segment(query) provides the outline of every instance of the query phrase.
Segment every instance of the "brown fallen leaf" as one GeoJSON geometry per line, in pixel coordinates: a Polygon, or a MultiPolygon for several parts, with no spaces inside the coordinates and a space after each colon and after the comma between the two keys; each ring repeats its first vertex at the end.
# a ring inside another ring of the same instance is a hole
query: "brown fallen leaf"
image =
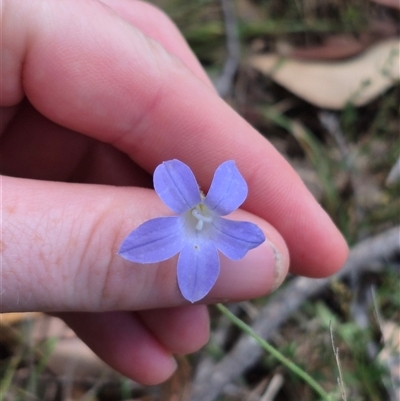
{"type": "MultiPolygon", "coordinates": [[[[352,57],[364,51],[373,44],[384,40],[390,38],[398,37],[400,33],[400,26],[395,16],[390,10],[376,12],[375,7],[371,7],[366,10],[366,21],[353,32],[348,31],[344,32],[329,32],[319,35],[319,42],[307,41],[301,45],[294,42],[287,36],[278,36],[275,45],[275,50],[279,55],[292,58],[304,60],[337,60],[352,57]]],[[[256,21],[260,23],[266,22],[271,17],[260,11],[260,7],[254,5],[251,0],[239,0],[237,5],[239,19],[250,23],[256,21]],[[252,10],[250,18],[248,13],[241,13],[242,8],[252,10]]],[[[251,46],[254,52],[265,50],[268,46],[268,41],[257,36],[252,42],[251,46]]],[[[369,0],[382,5],[400,9],[400,0],[369,0]]],[[[316,3],[312,2],[309,12],[315,19],[317,11],[320,6],[316,3]]]]}
{"type": "Polygon", "coordinates": [[[392,391],[399,396],[400,394],[400,326],[396,322],[390,321],[385,321],[381,327],[384,347],[380,353],[379,352],[378,358],[381,362],[387,366],[390,375],[392,387],[392,391]]]}
{"type": "Polygon", "coordinates": [[[396,38],[384,41],[370,48],[359,56],[346,61],[336,62],[308,62],[282,57],[276,54],[257,55],[251,56],[248,60],[248,64],[257,70],[268,76],[281,85],[298,96],[319,107],[330,109],[341,109],[349,102],[357,106],[365,105],[383,93],[400,79],[399,57],[400,45],[400,39],[396,38]]]}
{"type": "Polygon", "coordinates": [[[400,1],[398,0],[371,0],[371,1],[381,5],[384,6],[397,9],[400,9],[400,1]]]}
{"type": "Polygon", "coordinates": [[[23,321],[27,319],[31,319],[37,317],[41,315],[39,312],[28,312],[24,313],[20,312],[22,313],[4,313],[0,314],[0,324],[3,325],[12,325],[21,321],[23,321]]]}
{"type": "Polygon", "coordinates": [[[16,313],[0,314],[0,326],[4,335],[2,337],[3,343],[6,342],[15,347],[17,343],[18,339],[11,331],[6,331],[7,327],[23,322],[28,319],[32,320],[31,330],[30,334],[32,343],[39,343],[51,337],[58,339],[48,361],[47,366],[51,371],[59,376],[72,375],[79,377],[96,377],[106,372],[109,374],[113,371],[91,351],[89,347],[79,339],[73,331],[60,319],[36,312],[31,313],[16,313]]]}
{"type": "Polygon", "coordinates": [[[355,55],[364,50],[369,43],[365,41],[348,34],[342,34],[329,37],[326,38],[323,44],[305,48],[295,48],[286,56],[299,59],[308,59],[331,60],[347,58],[355,55]]]}
{"type": "Polygon", "coordinates": [[[47,367],[56,375],[62,377],[68,376],[76,378],[88,377],[92,378],[102,376],[104,373],[111,374],[112,370],[102,361],[98,358],[90,348],[78,338],[72,330],[61,320],[57,318],[43,315],[41,319],[36,320],[32,328],[32,341],[36,343],[40,342],[50,337],[57,338],[57,341],[47,362],[47,367]]]}
{"type": "Polygon", "coordinates": [[[399,157],[394,165],[391,169],[388,176],[387,175],[386,184],[388,186],[392,186],[399,182],[400,180],[400,157],[399,157]]]}
{"type": "Polygon", "coordinates": [[[398,26],[392,20],[386,19],[380,19],[376,18],[370,20],[364,32],[356,36],[346,33],[333,35],[325,37],[324,41],[320,45],[305,47],[296,47],[284,53],[280,53],[278,47],[277,49],[279,54],[292,58],[307,60],[338,60],[353,57],[362,52],[372,45],[386,39],[395,37],[398,31],[398,26]]]}

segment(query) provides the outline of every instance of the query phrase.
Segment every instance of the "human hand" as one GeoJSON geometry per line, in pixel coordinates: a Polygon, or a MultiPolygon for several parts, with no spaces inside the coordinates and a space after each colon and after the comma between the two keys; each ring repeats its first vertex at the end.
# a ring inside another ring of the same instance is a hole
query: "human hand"
{"type": "Polygon", "coordinates": [[[194,352],[208,339],[208,315],[205,305],[187,305],[176,284],[176,259],[150,265],[131,264],[116,254],[126,234],[145,220],[169,213],[150,186],[152,171],[163,161],[176,158],[190,165],[203,189],[208,189],[215,168],[225,160],[233,159],[249,185],[249,196],[242,208],[232,217],[254,222],[263,230],[269,241],[248,253],[242,260],[233,262],[223,257],[219,279],[203,302],[231,301],[252,298],[268,293],[283,280],[289,266],[289,252],[292,273],[315,277],[327,276],[339,270],[347,255],[347,245],[328,217],[308,192],[295,172],[270,144],[218,97],[205,74],[174,26],[161,12],[147,4],[131,0],[5,0],[1,3],[2,19],[1,157],[2,182],[2,311],[42,311],[54,313],[63,318],[96,353],[115,369],[139,382],[151,384],[166,380],[176,367],[172,354],[194,352]]]}

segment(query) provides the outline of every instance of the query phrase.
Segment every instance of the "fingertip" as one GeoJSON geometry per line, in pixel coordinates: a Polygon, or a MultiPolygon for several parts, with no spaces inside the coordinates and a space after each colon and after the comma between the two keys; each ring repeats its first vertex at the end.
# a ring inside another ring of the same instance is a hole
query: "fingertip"
{"type": "Polygon", "coordinates": [[[310,207],[314,205],[314,220],[302,223],[304,228],[302,231],[302,241],[296,242],[295,236],[291,236],[289,250],[296,255],[295,262],[290,268],[291,273],[301,275],[312,278],[322,278],[331,276],[340,270],[344,265],[347,259],[349,251],[348,245],[345,239],[333,222],[331,218],[323,208],[318,205],[317,207],[310,202],[310,207]]]}
{"type": "MultiPolygon", "coordinates": [[[[313,269],[308,268],[303,264],[300,263],[292,268],[291,272],[295,274],[300,274],[307,277],[314,278],[325,278],[333,275],[342,269],[345,264],[349,254],[349,248],[347,243],[341,234],[337,229],[337,234],[330,237],[325,244],[327,244],[325,247],[318,249],[318,252],[314,252],[313,247],[309,247],[310,254],[307,257],[307,263],[313,264],[313,269]]],[[[315,247],[319,247],[317,243],[315,247]]]]}

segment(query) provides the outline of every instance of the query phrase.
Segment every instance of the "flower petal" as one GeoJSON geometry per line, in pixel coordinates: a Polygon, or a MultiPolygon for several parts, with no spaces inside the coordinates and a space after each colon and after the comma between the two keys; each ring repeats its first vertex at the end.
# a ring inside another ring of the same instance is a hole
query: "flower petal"
{"type": "Polygon", "coordinates": [[[130,261],[141,263],[154,263],[167,260],[181,251],[185,244],[186,238],[184,232],[184,222],[182,218],[178,217],[162,217],[149,220],[142,224],[134,230],[126,237],[119,250],[118,254],[130,261]]]}
{"type": "Polygon", "coordinates": [[[218,252],[214,244],[210,241],[195,241],[197,242],[187,244],[183,249],[180,254],[177,268],[178,284],[183,297],[193,303],[205,297],[211,289],[215,283],[219,274],[219,269],[220,265],[218,252]]]}
{"type": "Polygon", "coordinates": [[[258,246],[265,241],[265,236],[261,229],[256,225],[250,222],[234,221],[221,218],[214,218],[213,221],[212,239],[215,245],[218,249],[220,251],[229,258],[235,260],[243,258],[248,251],[258,246]]]}
{"type": "Polygon", "coordinates": [[[201,202],[201,198],[198,185],[193,173],[189,167],[181,161],[174,159],[161,164],[155,169],[153,180],[155,190],[164,203],[173,211],[178,214],[180,214],[194,207],[201,202]]]}
{"type": "Polygon", "coordinates": [[[248,190],[247,184],[237,168],[234,161],[226,161],[219,166],[215,172],[210,188],[204,202],[207,207],[222,216],[226,215],[234,211],[243,203],[247,196],[248,190]]]}

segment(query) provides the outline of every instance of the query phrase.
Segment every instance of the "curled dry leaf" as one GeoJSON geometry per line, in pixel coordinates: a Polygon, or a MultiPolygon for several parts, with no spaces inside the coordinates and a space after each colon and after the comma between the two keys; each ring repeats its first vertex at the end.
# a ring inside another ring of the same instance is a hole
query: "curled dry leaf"
{"type": "Polygon", "coordinates": [[[319,107],[331,109],[340,109],[350,102],[356,106],[365,105],[383,93],[400,79],[399,59],[400,39],[396,38],[384,41],[372,47],[358,57],[340,62],[307,62],[281,57],[275,54],[257,55],[250,57],[248,61],[249,65],[268,76],[281,85],[298,96],[319,107]]]}

